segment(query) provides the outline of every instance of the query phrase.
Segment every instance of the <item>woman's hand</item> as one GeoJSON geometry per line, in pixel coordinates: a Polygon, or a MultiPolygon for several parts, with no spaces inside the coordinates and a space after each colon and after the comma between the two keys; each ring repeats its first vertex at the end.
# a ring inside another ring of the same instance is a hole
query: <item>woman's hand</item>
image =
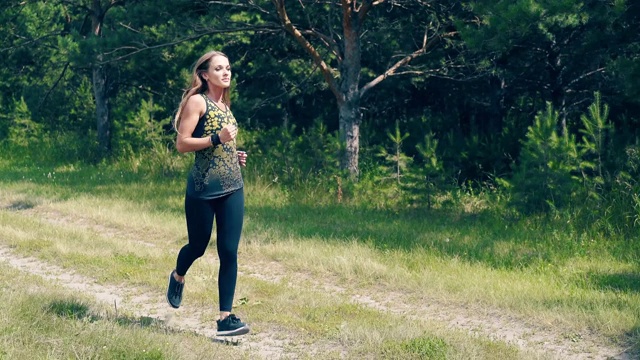
{"type": "Polygon", "coordinates": [[[218,134],[221,143],[223,144],[235,139],[237,134],[238,128],[234,125],[226,125],[218,134]]]}
{"type": "Polygon", "coordinates": [[[245,167],[246,165],[247,153],[244,151],[237,151],[238,159],[240,166],[245,167]]]}

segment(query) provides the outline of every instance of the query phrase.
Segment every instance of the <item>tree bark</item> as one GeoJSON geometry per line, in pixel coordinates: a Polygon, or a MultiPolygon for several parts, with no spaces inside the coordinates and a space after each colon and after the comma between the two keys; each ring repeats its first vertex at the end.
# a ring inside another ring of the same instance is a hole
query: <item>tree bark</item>
{"type": "MultiPolygon", "coordinates": [[[[100,152],[103,157],[107,155],[111,149],[111,124],[108,87],[108,78],[106,65],[102,64],[102,53],[97,53],[92,69],[92,79],[96,110],[96,116],[97,134],[100,152]]],[[[92,28],[91,34],[95,37],[102,38],[102,27],[105,15],[109,8],[118,2],[111,1],[103,7],[100,0],[93,0],[90,13],[92,28]]]]}
{"type": "Polygon", "coordinates": [[[339,135],[341,143],[345,145],[344,153],[341,158],[341,167],[348,170],[351,177],[356,179],[359,172],[358,168],[359,154],[359,143],[360,123],[362,115],[359,109],[360,98],[356,97],[355,99],[346,101],[338,104],[339,112],[339,135]]]}
{"type": "Polygon", "coordinates": [[[359,137],[360,124],[362,116],[360,109],[360,102],[362,97],[359,87],[361,68],[361,46],[360,42],[361,28],[360,24],[361,18],[355,8],[355,2],[343,0],[342,4],[343,10],[343,31],[344,39],[342,44],[343,48],[343,60],[340,65],[340,72],[341,76],[340,89],[343,101],[338,101],[339,119],[339,137],[345,148],[341,163],[342,168],[348,170],[351,178],[357,178],[358,173],[359,137]]]}
{"type": "Polygon", "coordinates": [[[103,156],[107,155],[111,150],[111,137],[110,110],[107,86],[107,74],[104,65],[94,65],[93,70],[92,79],[96,110],[97,132],[98,141],[100,150],[103,156]]]}

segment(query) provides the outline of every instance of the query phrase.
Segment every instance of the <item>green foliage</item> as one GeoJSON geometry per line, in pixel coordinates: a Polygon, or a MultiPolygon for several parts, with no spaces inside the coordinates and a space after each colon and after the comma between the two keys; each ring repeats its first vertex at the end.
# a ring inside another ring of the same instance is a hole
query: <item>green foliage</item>
{"type": "Polygon", "coordinates": [[[581,162],[580,166],[583,171],[583,176],[584,186],[588,197],[599,201],[604,191],[603,186],[605,183],[605,158],[607,154],[607,148],[612,148],[605,143],[610,137],[613,129],[608,120],[609,113],[609,109],[608,105],[601,105],[601,94],[596,92],[595,97],[595,101],[588,109],[588,114],[581,115],[581,121],[583,128],[579,131],[583,134],[582,141],[579,145],[581,162]]]}
{"type": "Polygon", "coordinates": [[[595,234],[602,234],[611,238],[621,237],[626,238],[634,238],[640,228],[640,181],[640,171],[638,171],[640,164],[640,149],[636,146],[628,146],[620,156],[625,159],[623,166],[613,174],[608,174],[603,178],[593,175],[585,180],[585,189],[590,196],[585,200],[584,205],[575,211],[571,218],[577,230],[595,234]]]}
{"type": "MultiPolygon", "coordinates": [[[[360,181],[351,183],[338,168],[337,111],[335,98],[308,54],[274,22],[273,8],[267,3],[248,8],[232,3],[208,3],[179,0],[167,3],[119,2],[105,14],[101,37],[92,36],[86,0],[74,2],[56,0],[44,2],[9,2],[1,6],[0,25],[0,139],[4,158],[25,162],[113,164],[143,176],[179,177],[189,165],[192,157],[178,155],[173,147],[175,135],[168,126],[188,79],[190,68],[200,54],[215,48],[228,54],[234,70],[232,107],[241,127],[239,144],[250,152],[249,174],[257,174],[286,193],[314,204],[316,196],[329,203],[365,203],[376,208],[427,207],[475,207],[467,204],[470,194],[490,193],[494,201],[511,195],[512,211],[545,212],[564,209],[576,232],[592,229],[613,234],[632,234],[639,227],[637,210],[638,172],[634,164],[640,132],[638,76],[638,31],[637,4],[626,1],[503,1],[445,2],[427,5],[416,1],[399,8],[383,2],[370,10],[360,44],[362,57],[359,87],[420,46],[426,34],[432,40],[437,28],[451,35],[397,71],[404,76],[389,76],[361,100],[360,181]],[[113,152],[107,160],[98,152],[92,70],[99,56],[104,62],[111,115],[113,152]],[[595,102],[587,109],[593,93],[597,93],[595,102]],[[500,182],[509,192],[494,188],[500,182]],[[549,102],[555,111],[549,115],[549,102]]],[[[304,0],[304,6],[289,6],[290,16],[299,27],[310,26],[318,36],[306,35],[337,75],[340,71],[340,48],[326,47],[341,21],[338,7],[304,0]]]]}
{"type": "Polygon", "coordinates": [[[435,138],[435,134],[431,132],[424,136],[423,142],[415,146],[421,159],[422,167],[417,167],[416,171],[412,171],[412,179],[415,186],[410,189],[414,196],[413,202],[414,202],[431,209],[434,195],[440,190],[445,190],[445,177],[442,162],[439,158],[437,153],[437,149],[439,141],[435,138]]]}
{"type": "Polygon", "coordinates": [[[170,143],[172,140],[164,129],[170,128],[171,118],[160,119],[156,119],[157,114],[165,109],[154,103],[153,98],[148,100],[142,99],[137,112],[128,114],[127,118],[122,122],[115,122],[114,147],[114,154],[122,156],[130,156],[153,147],[155,143],[170,143]]]}
{"type": "Polygon", "coordinates": [[[379,160],[375,162],[376,166],[365,170],[361,176],[359,182],[354,187],[354,191],[358,191],[359,201],[365,201],[375,208],[398,207],[407,205],[430,208],[432,204],[432,197],[441,190],[440,186],[444,178],[443,168],[436,152],[438,141],[433,133],[425,135],[423,143],[417,145],[418,161],[406,154],[403,145],[410,137],[411,133],[402,131],[397,120],[393,131],[386,132],[388,142],[378,147],[375,156],[379,160]]]}
{"type": "Polygon", "coordinates": [[[516,168],[512,182],[513,204],[521,211],[527,213],[546,212],[552,209],[561,209],[570,206],[578,189],[578,184],[575,174],[579,169],[579,155],[575,137],[565,132],[560,135],[558,128],[560,124],[558,114],[549,102],[546,112],[536,115],[534,123],[529,129],[523,148],[519,163],[516,168]]]}
{"type": "Polygon", "coordinates": [[[380,192],[380,197],[384,200],[392,202],[402,201],[403,193],[402,188],[403,178],[408,167],[412,160],[411,158],[404,154],[402,147],[403,142],[409,137],[408,133],[401,132],[399,122],[396,122],[394,132],[387,131],[387,135],[390,142],[387,146],[379,146],[377,156],[381,161],[377,172],[378,176],[374,181],[380,183],[376,187],[380,192]]]}
{"type": "Polygon", "coordinates": [[[427,337],[422,337],[420,338],[411,339],[396,343],[392,342],[386,342],[383,346],[381,357],[385,359],[417,359],[443,360],[447,359],[447,351],[449,347],[443,339],[427,337]]]}
{"type": "Polygon", "coordinates": [[[87,318],[90,314],[89,315],[90,310],[88,305],[76,300],[56,300],[49,303],[46,307],[46,311],[54,314],[60,317],[72,319],[81,320],[87,318]]]}
{"type": "Polygon", "coordinates": [[[28,146],[24,146],[4,141],[2,149],[4,159],[12,161],[23,166],[33,164],[73,164],[77,163],[92,164],[99,162],[97,146],[88,134],[79,134],[67,132],[62,133],[56,132],[47,132],[45,137],[40,137],[29,142],[28,146]]]}
{"type": "Polygon", "coordinates": [[[289,187],[302,187],[310,189],[319,185],[327,186],[335,183],[335,177],[341,174],[338,168],[338,156],[340,147],[337,134],[328,132],[327,126],[320,122],[316,122],[314,126],[299,133],[295,125],[272,129],[268,131],[256,131],[244,130],[240,136],[239,148],[244,149],[248,152],[252,163],[259,167],[260,173],[267,174],[273,182],[289,187]]]}
{"type": "Polygon", "coordinates": [[[542,212],[547,214],[552,209],[556,218],[565,220],[572,232],[590,237],[627,238],[638,232],[640,224],[638,194],[640,187],[638,182],[640,158],[636,146],[627,146],[621,154],[617,154],[616,137],[613,124],[609,120],[609,106],[602,103],[601,95],[597,92],[587,114],[581,115],[581,141],[576,143],[575,136],[558,135],[559,120],[557,114],[550,106],[545,114],[539,114],[527,135],[521,159],[510,182],[502,179],[501,183],[511,190],[511,203],[522,213],[542,212]],[[619,158],[627,159],[620,166],[619,158]]]}
{"type": "Polygon", "coordinates": [[[20,100],[15,102],[14,109],[5,119],[9,121],[8,140],[12,143],[19,146],[26,147],[35,143],[46,134],[43,130],[44,128],[42,125],[33,121],[31,113],[23,97],[20,100]]]}

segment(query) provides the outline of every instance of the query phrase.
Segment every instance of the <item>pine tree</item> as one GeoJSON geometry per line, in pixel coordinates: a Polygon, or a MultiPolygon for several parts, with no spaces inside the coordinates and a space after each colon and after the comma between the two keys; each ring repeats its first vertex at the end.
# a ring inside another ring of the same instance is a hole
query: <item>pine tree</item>
{"type": "Polygon", "coordinates": [[[548,102],[546,111],[538,113],[532,126],[528,130],[520,158],[520,162],[517,166],[512,182],[512,201],[520,210],[526,213],[544,212],[569,206],[579,186],[576,175],[579,169],[579,155],[575,137],[565,132],[560,133],[559,129],[561,122],[558,112],[554,110],[552,105],[548,102]]]}

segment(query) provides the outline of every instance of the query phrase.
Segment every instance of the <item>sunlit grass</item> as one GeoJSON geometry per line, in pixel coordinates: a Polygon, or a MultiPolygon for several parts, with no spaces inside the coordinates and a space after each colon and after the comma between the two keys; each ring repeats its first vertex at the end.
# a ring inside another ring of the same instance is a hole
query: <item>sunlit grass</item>
{"type": "Polygon", "coordinates": [[[284,238],[278,242],[270,242],[256,245],[251,242],[246,246],[249,256],[258,259],[277,262],[287,269],[318,278],[331,279],[337,286],[364,289],[375,299],[380,287],[402,295],[410,305],[424,294],[433,299],[508,309],[537,324],[551,328],[566,328],[578,332],[597,331],[613,339],[636,327],[640,313],[640,296],[637,291],[627,291],[634,288],[633,279],[638,279],[636,265],[603,258],[598,263],[579,258],[561,265],[543,264],[536,268],[512,269],[498,269],[458,259],[441,258],[426,250],[415,250],[407,252],[397,250],[381,252],[366,244],[351,242],[338,244],[323,241],[319,238],[299,241],[294,238],[284,238]],[[620,286],[606,284],[608,280],[622,277],[620,286]]]}
{"type": "Polygon", "coordinates": [[[84,294],[72,294],[63,291],[40,278],[19,273],[0,263],[0,271],[6,274],[11,273],[10,277],[5,276],[0,279],[3,300],[0,304],[0,358],[21,360],[38,359],[189,359],[197,360],[210,359],[212,355],[236,359],[249,357],[238,350],[215,344],[205,338],[186,332],[179,332],[169,329],[160,321],[148,318],[136,317],[131,314],[122,313],[116,314],[113,309],[95,303],[84,294]]]}
{"type": "MultiPolygon", "coordinates": [[[[538,358],[531,354],[522,354],[509,345],[442,328],[437,322],[419,321],[399,314],[388,314],[353,302],[351,296],[359,292],[381,304],[412,309],[417,317],[425,301],[431,300],[482,309],[498,309],[579,340],[580,333],[595,332],[612,340],[637,341],[640,318],[640,292],[637,261],[608,252],[606,241],[576,242],[573,237],[557,229],[547,227],[538,219],[507,221],[483,211],[383,211],[354,206],[333,205],[315,206],[297,203],[268,179],[254,174],[248,177],[245,228],[240,250],[240,274],[236,299],[238,312],[249,315],[258,332],[281,328],[300,333],[301,340],[344,344],[346,348],[326,352],[326,358],[420,358],[469,359],[538,358]]],[[[110,285],[124,283],[162,294],[179,248],[187,242],[183,210],[183,179],[155,178],[88,168],[72,167],[49,176],[47,169],[22,169],[5,171],[0,178],[0,245],[9,246],[22,256],[32,256],[110,285]]],[[[188,276],[186,294],[191,305],[214,309],[217,302],[217,258],[214,239],[206,256],[195,263],[188,276]]],[[[60,326],[74,328],[76,319],[65,319],[60,326]]],[[[205,320],[213,322],[216,311],[212,310],[205,320]]],[[[101,358],[99,351],[89,347],[87,351],[101,358]]],[[[15,326],[15,320],[7,319],[7,327],[15,326]]]]}

